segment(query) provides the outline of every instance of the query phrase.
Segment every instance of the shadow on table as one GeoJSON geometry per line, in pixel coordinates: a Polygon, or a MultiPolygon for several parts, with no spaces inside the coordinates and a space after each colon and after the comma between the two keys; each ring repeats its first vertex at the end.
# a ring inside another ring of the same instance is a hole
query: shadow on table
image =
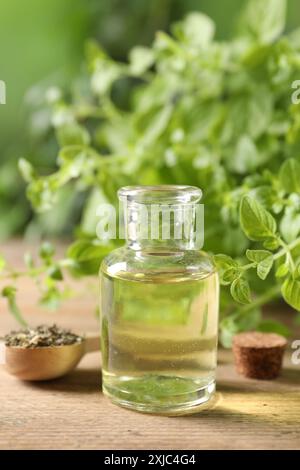
{"type": "MultiPolygon", "coordinates": [[[[231,430],[236,428],[240,433],[243,430],[256,429],[256,432],[268,432],[272,429],[292,433],[298,433],[300,439],[299,424],[299,417],[298,413],[295,414],[287,409],[287,401],[282,405],[277,401],[278,397],[271,396],[270,402],[267,396],[264,392],[257,399],[256,403],[248,403],[249,394],[244,399],[230,401],[221,393],[217,393],[218,397],[216,403],[211,407],[190,415],[180,416],[180,418],[185,418],[194,422],[199,420],[199,424],[207,426],[217,426],[229,427],[231,430]]],[[[295,392],[292,397],[293,406],[295,409],[295,392]]]]}
{"type": "Polygon", "coordinates": [[[260,430],[266,425],[275,428],[287,428],[294,427],[299,425],[299,414],[297,411],[300,407],[300,396],[298,393],[300,382],[300,375],[299,370],[284,368],[280,377],[274,381],[262,381],[247,379],[242,379],[242,381],[221,379],[217,383],[217,387],[216,400],[211,407],[188,417],[193,420],[202,419],[210,421],[220,420],[229,425],[257,425],[260,430]]]}
{"type": "Polygon", "coordinates": [[[54,380],[34,382],[24,382],[25,385],[29,387],[36,388],[41,390],[50,391],[69,392],[73,394],[78,394],[97,393],[101,392],[102,378],[101,370],[98,368],[78,368],[65,376],[54,380]]]}
{"type": "Polygon", "coordinates": [[[281,375],[277,379],[271,380],[261,380],[241,378],[243,379],[238,381],[234,380],[224,380],[220,379],[217,383],[217,390],[222,393],[238,394],[242,394],[249,393],[257,394],[270,391],[272,393],[276,387],[278,392],[283,391],[281,390],[292,391],[300,387],[300,371],[295,369],[288,369],[286,368],[282,370],[281,375]]]}
{"type": "Polygon", "coordinates": [[[285,384],[294,385],[300,386],[300,369],[289,369],[285,368],[280,376],[277,380],[278,383],[285,384]]]}

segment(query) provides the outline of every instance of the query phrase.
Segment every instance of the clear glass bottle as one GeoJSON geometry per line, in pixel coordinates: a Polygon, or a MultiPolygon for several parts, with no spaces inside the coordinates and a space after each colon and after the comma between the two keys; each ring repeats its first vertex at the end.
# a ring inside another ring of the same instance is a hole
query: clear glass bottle
{"type": "Polygon", "coordinates": [[[213,263],[208,255],[198,249],[195,240],[195,229],[196,207],[202,196],[201,189],[188,186],[137,186],[120,188],[118,195],[124,205],[126,245],[114,251],[104,259],[100,271],[101,283],[102,353],[103,391],[114,403],[143,412],[169,414],[195,410],[211,398],[215,390],[215,376],[217,345],[219,296],[218,277],[213,263]],[[157,210],[162,212],[170,210],[170,218],[157,217],[157,210]],[[178,226],[184,219],[185,228],[179,237],[178,226]],[[169,223],[170,230],[163,231],[169,223]],[[145,217],[144,208],[150,216],[145,217]]]}

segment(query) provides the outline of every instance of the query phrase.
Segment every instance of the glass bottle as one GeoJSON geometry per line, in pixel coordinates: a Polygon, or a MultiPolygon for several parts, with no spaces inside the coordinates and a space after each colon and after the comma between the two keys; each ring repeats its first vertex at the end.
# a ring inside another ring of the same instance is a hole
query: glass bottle
{"type": "Polygon", "coordinates": [[[204,229],[196,225],[202,193],[199,188],[188,186],[134,186],[121,188],[117,194],[124,207],[126,245],[115,250],[104,259],[100,268],[101,286],[101,303],[103,392],[114,402],[125,407],[149,413],[174,414],[194,410],[211,398],[215,390],[215,376],[217,345],[219,287],[217,274],[213,263],[209,256],[199,249],[199,231],[204,229]]]}

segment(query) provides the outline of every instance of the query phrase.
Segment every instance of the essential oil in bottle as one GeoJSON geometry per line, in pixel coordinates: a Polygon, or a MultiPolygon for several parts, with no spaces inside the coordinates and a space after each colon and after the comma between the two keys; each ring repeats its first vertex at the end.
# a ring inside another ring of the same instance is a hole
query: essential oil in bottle
{"type": "MultiPolygon", "coordinates": [[[[218,326],[218,277],[211,259],[204,252],[194,249],[191,240],[163,240],[155,241],[148,239],[139,240],[131,226],[126,246],[111,253],[102,263],[101,274],[102,352],[103,391],[114,402],[126,407],[146,412],[171,414],[182,411],[192,410],[210,399],[215,389],[215,376],[218,326]]],[[[171,205],[174,194],[186,200],[187,193],[196,204],[195,189],[188,187],[158,187],[125,188],[120,191],[122,198],[132,196],[127,213],[128,223],[139,219],[134,215],[136,210],[135,202],[148,204],[153,192],[157,191],[161,193],[165,204],[166,198],[171,205]]]]}

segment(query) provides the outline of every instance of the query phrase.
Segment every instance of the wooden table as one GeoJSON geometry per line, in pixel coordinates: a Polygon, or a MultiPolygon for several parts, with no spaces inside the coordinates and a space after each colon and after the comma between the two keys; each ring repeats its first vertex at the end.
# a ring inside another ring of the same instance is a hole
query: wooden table
{"type": "MultiPolygon", "coordinates": [[[[8,375],[2,367],[0,371],[0,449],[198,449],[300,449],[300,366],[291,365],[291,348],[286,353],[283,375],[278,379],[270,382],[243,379],[237,375],[232,364],[232,356],[230,351],[219,350],[218,385],[216,400],[211,409],[195,415],[169,418],[145,415],[122,409],[112,404],[101,392],[100,354],[94,353],[84,358],[77,370],[64,378],[46,383],[23,383],[8,375]]],[[[85,289],[83,297],[70,301],[56,313],[44,313],[35,303],[34,288],[29,280],[23,280],[20,286],[19,302],[32,324],[57,321],[60,325],[67,326],[79,331],[97,331],[98,326],[94,311],[94,293],[92,287],[85,289]]],[[[3,249],[16,265],[20,264],[24,247],[19,243],[11,243],[3,249]]],[[[6,305],[1,300],[0,335],[16,326],[13,320],[6,312],[6,305]]]]}

